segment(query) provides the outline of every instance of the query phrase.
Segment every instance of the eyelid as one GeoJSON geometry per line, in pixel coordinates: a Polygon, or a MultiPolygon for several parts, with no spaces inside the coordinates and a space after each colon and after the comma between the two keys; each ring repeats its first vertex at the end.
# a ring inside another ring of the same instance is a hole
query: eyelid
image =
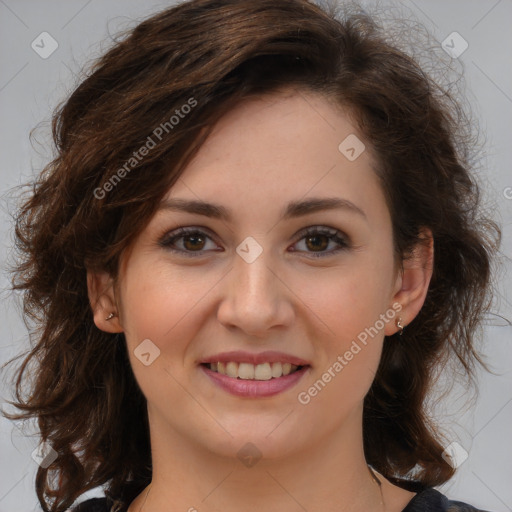
{"type": "MultiPolygon", "coordinates": [[[[300,230],[292,237],[297,240],[291,245],[293,246],[309,235],[315,235],[320,234],[328,237],[330,241],[334,241],[339,245],[334,250],[317,252],[311,251],[292,250],[291,252],[295,252],[299,254],[304,254],[314,258],[325,257],[336,254],[344,250],[352,248],[351,238],[339,229],[323,225],[313,225],[300,230]]],[[[158,244],[167,250],[184,255],[188,257],[198,257],[212,251],[205,250],[195,251],[185,251],[181,249],[175,249],[170,247],[170,242],[188,235],[198,234],[203,235],[220,245],[216,239],[216,237],[209,228],[202,226],[180,226],[164,234],[159,240],[158,244]]]]}
{"type": "Polygon", "coordinates": [[[216,236],[212,233],[210,229],[203,226],[180,226],[169,231],[159,238],[158,245],[174,253],[179,253],[186,256],[194,257],[203,255],[206,251],[203,250],[199,251],[186,251],[179,249],[170,248],[170,242],[188,235],[201,234],[212,240],[218,245],[220,244],[216,240],[216,236]]]}
{"type": "Polygon", "coordinates": [[[293,251],[304,255],[308,258],[312,257],[315,258],[319,258],[326,257],[337,254],[342,251],[352,248],[352,243],[350,237],[345,233],[339,229],[323,225],[317,225],[313,226],[310,226],[301,230],[293,237],[298,239],[293,245],[295,245],[303,239],[308,236],[320,234],[328,237],[330,241],[334,241],[339,245],[333,250],[316,252],[312,251],[293,251]]]}

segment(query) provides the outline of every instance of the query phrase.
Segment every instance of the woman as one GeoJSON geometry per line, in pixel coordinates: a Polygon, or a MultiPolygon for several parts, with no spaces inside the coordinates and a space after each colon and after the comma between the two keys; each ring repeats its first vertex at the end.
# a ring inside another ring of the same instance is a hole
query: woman
{"type": "Polygon", "coordinates": [[[25,311],[41,322],[40,340],[21,366],[17,383],[18,417],[38,417],[47,461],[38,469],[36,487],[43,511],[59,512],[68,509],[87,490],[105,484],[106,498],[86,501],[72,511],[160,512],[166,510],[331,510],[370,511],[477,510],[469,505],[451,501],[433,488],[454,475],[444,441],[426,416],[425,403],[435,369],[449,356],[456,355],[469,375],[477,360],[474,333],[490,303],[490,261],[499,241],[499,228],[479,215],[478,190],[470,174],[464,137],[456,137],[462,113],[407,55],[390,45],[371,19],[359,12],[337,18],[304,0],[196,0],[179,4],[143,22],[101,58],[90,75],[55,115],[53,129],[59,155],[46,169],[18,217],[16,235],[22,257],[14,287],[25,291],[25,311]],[[29,399],[20,392],[28,363],[38,361],[29,399]]]}

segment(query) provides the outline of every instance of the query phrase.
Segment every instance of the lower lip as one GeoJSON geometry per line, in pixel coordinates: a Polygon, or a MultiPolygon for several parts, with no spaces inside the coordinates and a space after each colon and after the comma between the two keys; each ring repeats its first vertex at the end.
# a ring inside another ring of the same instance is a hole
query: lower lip
{"type": "Polygon", "coordinates": [[[237,396],[248,397],[269,397],[280,393],[294,386],[305,374],[310,368],[310,366],[305,366],[299,370],[285,376],[264,381],[239,379],[230,377],[211,370],[206,365],[200,365],[201,368],[215,384],[232,394],[237,396]]]}

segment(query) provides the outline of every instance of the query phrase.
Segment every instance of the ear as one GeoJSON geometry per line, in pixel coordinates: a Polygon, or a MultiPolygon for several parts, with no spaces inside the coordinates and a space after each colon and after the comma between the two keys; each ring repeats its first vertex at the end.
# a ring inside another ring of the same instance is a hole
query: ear
{"type": "MultiPolygon", "coordinates": [[[[401,318],[402,325],[406,326],[416,317],[424,303],[432,275],[433,271],[434,255],[434,243],[431,230],[423,227],[420,232],[421,241],[417,243],[411,252],[411,256],[403,260],[403,270],[397,277],[392,302],[400,304],[402,308],[397,312],[396,319],[401,318]]],[[[395,323],[387,323],[385,331],[385,335],[390,336],[394,334],[399,330],[395,323]]]]}
{"type": "Polygon", "coordinates": [[[118,305],[115,297],[114,282],[110,274],[103,272],[98,273],[87,271],[87,278],[88,295],[94,317],[94,324],[101,330],[110,333],[117,333],[124,332],[120,322],[118,305]],[[106,319],[113,313],[115,315],[109,320],[106,319]]]}

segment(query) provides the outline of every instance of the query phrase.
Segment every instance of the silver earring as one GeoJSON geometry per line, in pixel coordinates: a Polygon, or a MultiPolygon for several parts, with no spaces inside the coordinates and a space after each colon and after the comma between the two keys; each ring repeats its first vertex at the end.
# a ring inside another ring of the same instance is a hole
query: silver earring
{"type": "Polygon", "coordinates": [[[106,321],[108,321],[115,317],[116,316],[115,313],[111,312],[108,317],[105,318],[106,321]]]}
{"type": "Polygon", "coordinates": [[[396,326],[400,329],[399,331],[399,335],[402,336],[404,331],[405,325],[402,324],[402,319],[400,316],[396,321],[396,326]]]}

